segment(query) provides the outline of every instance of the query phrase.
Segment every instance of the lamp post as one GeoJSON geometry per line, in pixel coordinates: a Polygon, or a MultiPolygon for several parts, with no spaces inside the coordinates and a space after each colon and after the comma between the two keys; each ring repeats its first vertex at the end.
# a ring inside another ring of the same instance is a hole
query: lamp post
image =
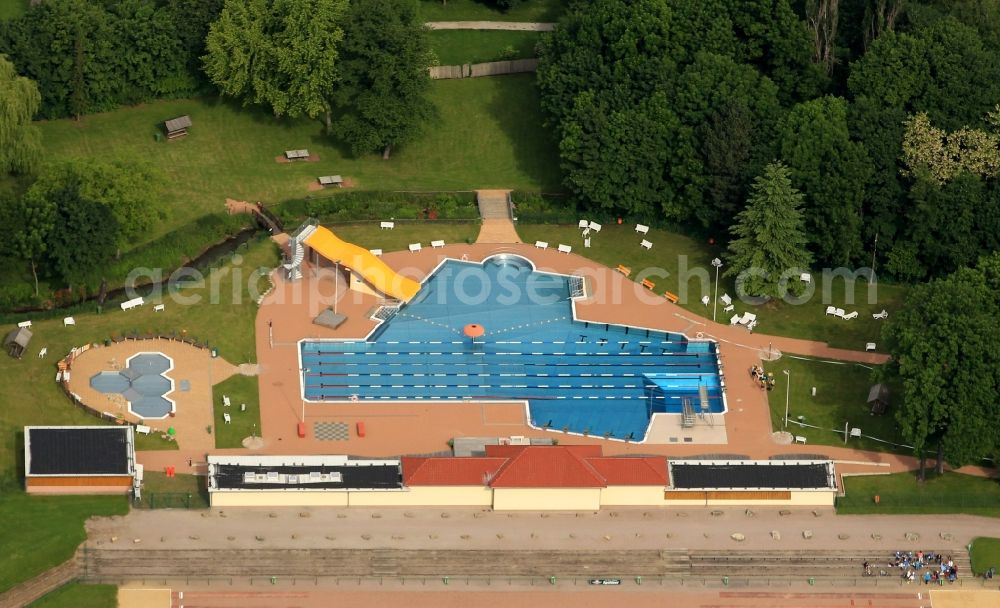
{"type": "Polygon", "coordinates": [[[789,414],[789,406],[790,384],[790,373],[787,369],[782,371],[787,378],[786,387],[786,399],[784,419],[784,428],[787,429],[787,426],[789,414]]]}
{"type": "Polygon", "coordinates": [[[716,319],[716,317],[718,298],[718,277],[719,269],[722,265],[722,261],[718,258],[714,258],[711,263],[715,270],[715,295],[713,307],[713,323],[716,319]]]}

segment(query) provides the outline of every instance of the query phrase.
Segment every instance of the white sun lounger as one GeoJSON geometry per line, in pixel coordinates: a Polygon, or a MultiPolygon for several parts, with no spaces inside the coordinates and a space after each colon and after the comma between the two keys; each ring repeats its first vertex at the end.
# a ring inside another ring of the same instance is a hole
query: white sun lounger
{"type": "Polygon", "coordinates": [[[644,225],[640,224],[636,224],[635,231],[635,232],[643,234],[647,234],[649,230],[649,226],[644,225]]]}
{"type": "Polygon", "coordinates": [[[852,320],[858,317],[859,313],[856,311],[852,311],[852,312],[841,317],[845,320],[852,320]]]}
{"type": "Polygon", "coordinates": [[[825,314],[828,315],[836,315],[836,311],[837,309],[833,306],[827,306],[826,309],[825,314]]]}
{"type": "Polygon", "coordinates": [[[410,252],[417,252],[421,251],[422,247],[420,243],[413,243],[408,246],[410,252]]]}
{"type": "Polygon", "coordinates": [[[38,358],[44,358],[47,354],[47,347],[44,347],[39,351],[38,358]]]}
{"type": "Polygon", "coordinates": [[[841,308],[835,308],[833,313],[832,314],[837,317],[843,319],[845,316],[845,310],[841,308]]]}
{"type": "Polygon", "coordinates": [[[701,303],[702,301],[703,305],[707,306],[710,300],[709,296],[706,295],[701,298],[701,303]]]}
{"type": "Polygon", "coordinates": [[[730,320],[730,324],[734,326],[740,324],[741,320],[741,319],[740,315],[733,315],[730,320]]]}
{"type": "Polygon", "coordinates": [[[535,243],[535,247],[543,250],[548,248],[548,243],[543,241],[536,241],[535,243]]]}
{"type": "Polygon", "coordinates": [[[728,306],[732,304],[732,302],[731,297],[727,294],[729,293],[724,293],[719,299],[724,305],[728,306]]]}
{"type": "Polygon", "coordinates": [[[231,403],[230,399],[227,395],[223,395],[223,403],[224,407],[230,407],[231,403]]]}
{"type": "Polygon", "coordinates": [[[888,313],[884,308],[881,312],[873,314],[873,319],[879,320],[883,320],[887,318],[888,317],[888,313]]]}
{"type": "Polygon", "coordinates": [[[650,250],[653,245],[650,241],[643,239],[640,244],[641,247],[650,250]]]}
{"type": "Polygon", "coordinates": [[[572,249],[572,247],[568,245],[560,244],[557,249],[561,253],[571,253],[572,249]]]}
{"type": "Polygon", "coordinates": [[[229,413],[228,412],[223,414],[223,416],[225,424],[231,424],[231,417],[229,413]]]}
{"type": "Polygon", "coordinates": [[[446,245],[444,240],[433,240],[435,241],[431,241],[431,244],[432,248],[442,248],[446,245]]]}
{"type": "Polygon", "coordinates": [[[757,320],[757,318],[755,314],[749,312],[745,312],[740,322],[742,324],[748,324],[757,320]]]}

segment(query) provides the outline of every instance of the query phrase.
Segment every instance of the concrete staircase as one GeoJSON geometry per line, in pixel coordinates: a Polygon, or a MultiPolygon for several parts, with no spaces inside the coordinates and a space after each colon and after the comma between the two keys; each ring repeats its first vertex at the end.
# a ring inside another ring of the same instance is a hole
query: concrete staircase
{"type": "Polygon", "coordinates": [[[477,190],[477,200],[482,220],[480,233],[476,242],[481,243],[508,244],[521,242],[514,225],[509,202],[509,190],[477,190]]]}

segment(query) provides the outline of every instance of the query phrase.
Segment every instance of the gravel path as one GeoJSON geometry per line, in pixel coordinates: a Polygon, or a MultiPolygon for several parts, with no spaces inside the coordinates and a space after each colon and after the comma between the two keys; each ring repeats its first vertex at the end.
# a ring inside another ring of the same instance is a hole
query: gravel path
{"type": "Polygon", "coordinates": [[[495,30],[548,32],[554,30],[556,23],[520,22],[476,21],[443,21],[441,22],[429,22],[425,24],[429,29],[436,30],[495,30]]]}
{"type": "Polygon", "coordinates": [[[89,544],[128,550],[138,537],[145,548],[193,549],[222,548],[360,548],[389,547],[403,549],[705,549],[778,550],[806,548],[848,550],[868,549],[889,552],[900,549],[949,550],[962,548],[976,536],[1000,536],[1000,520],[969,516],[837,516],[831,511],[795,510],[784,516],[776,509],[756,510],[749,516],[743,508],[712,510],[622,509],[588,513],[501,513],[471,509],[434,509],[230,508],[208,511],[134,510],[127,516],[91,520],[87,525],[89,544]],[[746,536],[743,542],[732,541],[734,532],[746,536]],[[917,540],[907,540],[906,535],[917,533],[917,540]],[[812,538],[804,539],[803,531],[811,531],[812,538]],[[780,540],[772,538],[772,531],[778,532],[780,540]]]}

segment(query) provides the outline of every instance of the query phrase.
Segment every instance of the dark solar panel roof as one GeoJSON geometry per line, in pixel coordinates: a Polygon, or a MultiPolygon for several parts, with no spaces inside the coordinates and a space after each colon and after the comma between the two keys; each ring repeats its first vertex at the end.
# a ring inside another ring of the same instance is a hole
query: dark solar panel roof
{"type": "Polygon", "coordinates": [[[747,488],[818,489],[831,488],[826,463],[766,464],[755,463],[689,464],[672,462],[670,470],[672,486],[677,489],[726,488],[738,489],[747,488]]]}
{"type": "Polygon", "coordinates": [[[285,465],[271,465],[253,466],[226,464],[216,464],[215,482],[218,489],[266,489],[270,490],[291,489],[398,489],[402,487],[401,473],[398,464],[388,465],[383,464],[355,466],[285,465]],[[263,474],[274,472],[281,474],[306,474],[314,472],[326,473],[339,472],[343,478],[340,482],[301,483],[296,484],[280,483],[245,483],[243,475],[248,472],[263,474]]]}
{"type": "Polygon", "coordinates": [[[103,428],[29,428],[27,437],[30,453],[29,475],[90,475],[129,474],[128,427],[107,427],[103,428]]]}

